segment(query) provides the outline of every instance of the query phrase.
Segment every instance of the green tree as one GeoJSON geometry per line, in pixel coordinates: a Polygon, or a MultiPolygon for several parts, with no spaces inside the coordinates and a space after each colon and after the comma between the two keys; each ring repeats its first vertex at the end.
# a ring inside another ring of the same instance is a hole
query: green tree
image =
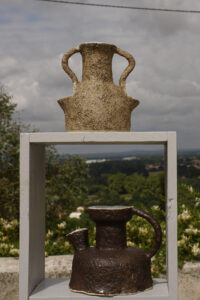
{"type": "Polygon", "coordinates": [[[69,156],[65,159],[63,163],[60,162],[59,157],[55,152],[50,151],[47,153],[46,168],[46,189],[47,219],[47,228],[52,228],[56,223],[59,219],[66,218],[70,212],[75,211],[78,206],[82,206],[87,204],[88,198],[88,188],[87,184],[89,176],[89,170],[85,159],[79,156],[69,156]]]}
{"type": "Polygon", "coordinates": [[[162,175],[154,177],[145,177],[141,175],[137,174],[133,174],[133,175],[128,176],[125,182],[125,188],[128,194],[132,195],[131,196],[130,204],[132,205],[136,205],[140,207],[144,207],[149,208],[153,205],[159,205],[163,210],[165,206],[164,188],[163,186],[162,175]]]}
{"type": "Polygon", "coordinates": [[[124,193],[124,184],[126,177],[126,175],[122,173],[118,173],[116,174],[112,174],[109,176],[108,177],[108,190],[112,192],[115,192],[119,194],[124,193]]]}
{"type": "Polygon", "coordinates": [[[19,211],[19,134],[22,129],[23,125],[12,117],[14,113],[16,108],[16,104],[12,103],[11,98],[1,87],[0,92],[0,216],[3,217],[9,218],[13,217],[17,219],[19,211]]]}

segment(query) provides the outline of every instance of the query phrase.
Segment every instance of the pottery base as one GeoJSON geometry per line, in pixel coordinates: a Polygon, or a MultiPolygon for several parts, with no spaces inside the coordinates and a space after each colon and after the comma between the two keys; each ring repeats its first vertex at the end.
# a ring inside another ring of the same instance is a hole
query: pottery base
{"type": "Polygon", "coordinates": [[[128,295],[132,295],[136,294],[149,290],[153,289],[153,286],[152,286],[148,288],[146,288],[146,289],[142,291],[138,291],[132,292],[123,293],[117,294],[119,293],[113,294],[104,294],[92,293],[84,291],[79,290],[75,290],[70,288],[70,291],[77,293],[80,293],[89,295],[93,296],[106,297],[111,297],[119,295],[123,296],[128,295]]]}

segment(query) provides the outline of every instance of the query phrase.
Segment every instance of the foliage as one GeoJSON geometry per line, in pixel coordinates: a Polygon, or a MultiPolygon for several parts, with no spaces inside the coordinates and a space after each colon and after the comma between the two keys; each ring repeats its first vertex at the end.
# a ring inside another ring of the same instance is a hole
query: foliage
{"type": "Polygon", "coordinates": [[[0,95],[0,217],[5,217],[10,218],[14,216],[14,218],[18,218],[19,208],[18,210],[19,204],[19,134],[21,130],[22,126],[20,123],[13,119],[13,115],[15,111],[16,106],[17,105],[11,102],[11,96],[7,95],[1,88],[0,95]]]}
{"type": "Polygon", "coordinates": [[[181,166],[178,166],[178,174],[179,172],[180,176],[183,176],[189,178],[198,178],[196,177],[200,176],[200,169],[193,167],[195,166],[190,166],[185,165],[181,166]]]}
{"type": "Polygon", "coordinates": [[[192,196],[191,205],[183,204],[179,201],[178,227],[178,240],[179,266],[181,267],[184,261],[200,260],[200,193],[195,191],[191,186],[184,185],[180,185],[186,190],[186,188],[191,196],[192,196]]]}
{"type": "Polygon", "coordinates": [[[106,161],[103,163],[94,163],[90,165],[91,182],[91,186],[97,182],[99,183],[97,184],[105,184],[106,182],[106,176],[103,175],[106,174],[111,174],[122,173],[126,175],[130,175],[136,172],[145,176],[148,176],[148,173],[146,169],[145,170],[145,165],[143,161],[139,159],[135,159],[133,160],[128,161],[122,160],[116,160],[106,161]]]}
{"type": "Polygon", "coordinates": [[[0,256],[18,256],[19,254],[19,224],[18,220],[14,219],[11,221],[10,222],[2,218],[0,218],[0,256]]]}
{"type": "Polygon", "coordinates": [[[77,156],[68,156],[62,164],[60,162],[57,155],[51,151],[47,154],[46,169],[46,212],[46,220],[47,228],[51,229],[55,227],[61,218],[65,218],[73,211],[79,206],[83,205],[87,205],[88,191],[87,185],[87,181],[89,177],[89,171],[86,163],[84,158],[77,156]]]}
{"type": "Polygon", "coordinates": [[[196,178],[179,178],[179,181],[182,183],[186,185],[192,186],[196,191],[200,192],[200,181],[198,177],[196,178]]]}
{"type": "Polygon", "coordinates": [[[96,186],[96,193],[98,200],[99,205],[134,205],[139,207],[148,209],[152,206],[158,203],[163,210],[165,206],[164,187],[164,177],[162,173],[160,176],[154,177],[144,177],[143,175],[135,173],[127,176],[122,173],[118,173],[105,176],[106,177],[106,181],[104,185],[99,185],[98,188],[96,186]]]}
{"type": "MultiPolygon", "coordinates": [[[[181,185],[180,187],[186,189],[188,194],[192,196],[193,205],[189,206],[181,204],[181,200],[179,200],[178,225],[178,243],[179,267],[181,267],[185,261],[200,260],[200,194],[193,190],[192,186],[181,185]]],[[[46,255],[73,254],[73,249],[70,243],[67,241],[66,234],[76,229],[85,227],[89,228],[90,245],[95,245],[95,224],[89,219],[87,215],[83,212],[80,219],[71,218],[68,216],[61,215],[57,219],[56,224],[50,228],[47,228],[45,241],[46,255]]],[[[147,252],[151,248],[154,237],[154,231],[152,226],[144,219],[138,216],[134,216],[127,224],[127,245],[130,246],[142,248],[147,252]]],[[[16,220],[9,222],[1,218],[0,221],[0,256],[17,256],[18,240],[18,236],[17,232],[19,224],[16,220]]],[[[166,272],[166,255],[165,251],[166,247],[165,214],[164,210],[158,205],[153,205],[148,211],[158,220],[161,226],[163,234],[162,246],[159,251],[152,260],[152,276],[157,277],[166,272]]]]}
{"type": "Polygon", "coordinates": [[[134,174],[128,177],[125,185],[127,193],[131,195],[132,199],[131,197],[130,204],[133,205],[138,205],[140,206],[142,202],[142,205],[147,209],[154,205],[159,204],[162,209],[164,209],[165,202],[164,195],[164,189],[162,185],[162,181],[163,175],[162,175],[155,177],[149,177],[145,178],[140,175],[134,174]]]}

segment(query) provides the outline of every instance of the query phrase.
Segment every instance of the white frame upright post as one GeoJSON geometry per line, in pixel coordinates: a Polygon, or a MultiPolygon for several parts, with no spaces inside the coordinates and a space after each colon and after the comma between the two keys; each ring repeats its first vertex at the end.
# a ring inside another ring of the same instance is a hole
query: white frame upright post
{"type": "MultiPolygon", "coordinates": [[[[84,299],[86,300],[99,299],[99,297],[70,292],[67,286],[66,280],[60,279],[45,279],[45,249],[44,245],[45,239],[45,145],[54,144],[89,144],[161,144],[165,146],[166,169],[165,184],[166,182],[166,207],[167,273],[167,280],[155,280],[154,289],[132,295],[122,296],[115,296],[116,300],[178,300],[177,265],[177,159],[176,136],[176,132],[67,132],[60,133],[22,133],[20,139],[20,262],[19,285],[19,300],[55,300],[84,299]]],[[[101,297],[101,299],[107,299],[107,297],[101,297]]]]}

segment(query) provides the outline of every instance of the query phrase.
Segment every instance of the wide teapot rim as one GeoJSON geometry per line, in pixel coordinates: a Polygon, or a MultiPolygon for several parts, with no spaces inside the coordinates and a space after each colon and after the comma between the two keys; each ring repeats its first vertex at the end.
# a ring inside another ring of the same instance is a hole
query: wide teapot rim
{"type": "Polygon", "coordinates": [[[90,206],[86,209],[95,210],[110,210],[108,211],[113,210],[124,210],[132,208],[131,206],[116,205],[112,206],[104,205],[98,205],[96,206],[90,206]]]}

